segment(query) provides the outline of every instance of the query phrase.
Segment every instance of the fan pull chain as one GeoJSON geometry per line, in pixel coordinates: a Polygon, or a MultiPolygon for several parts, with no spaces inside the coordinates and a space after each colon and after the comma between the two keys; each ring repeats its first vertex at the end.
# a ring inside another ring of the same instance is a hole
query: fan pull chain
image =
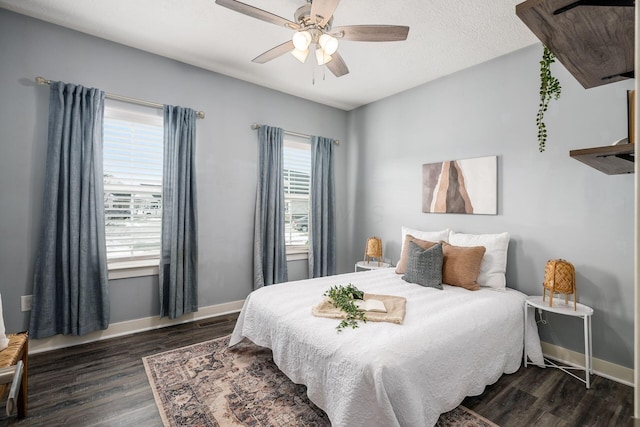
{"type": "MultiPolygon", "coordinates": [[[[315,80],[316,82],[315,76],[315,72],[318,67],[314,65],[312,68],[312,85],[315,85],[315,80]]],[[[324,66],[320,66],[322,69],[322,81],[326,81],[326,67],[324,66]]]]}

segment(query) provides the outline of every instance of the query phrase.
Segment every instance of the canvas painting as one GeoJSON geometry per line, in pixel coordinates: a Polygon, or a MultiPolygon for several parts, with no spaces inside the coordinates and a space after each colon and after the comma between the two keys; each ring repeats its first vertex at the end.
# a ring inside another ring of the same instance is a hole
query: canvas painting
{"type": "Polygon", "coordinates": [[[422,167],[423,180],[422,211],[426,213],[497,214],[497,155],[479,158],[456,160],[425,164],[422,167]]]}

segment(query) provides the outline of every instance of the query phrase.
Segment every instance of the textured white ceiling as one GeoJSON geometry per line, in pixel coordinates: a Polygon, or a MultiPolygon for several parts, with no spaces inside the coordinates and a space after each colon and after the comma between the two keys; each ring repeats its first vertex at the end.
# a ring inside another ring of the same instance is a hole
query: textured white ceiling
{"type": "MultiPolygon", "coordinates": [[[[263,52],[290,39],[292,31],[242,15],[217,5],[211,0],[81,0],[0,0],[1,7],[99,37],[338,108],[349,110],[536,43],[537,39],[515,15],[515,5],[523,0],[474,1],[470,0],[342,0],[334,15],[333,27],[356,24],[386,24],[410,26],[408,40],[401,42],[369,43],[342,41],[339,50],[351,72],[338,79],[323,67],[314,66],[311,56],[304,65],[288,54],[265,64],[255,64],[250,60],[263,52]]],[[[292,20],[294,11],[306,0],[242,0],[249,4],[292,20]]]]}

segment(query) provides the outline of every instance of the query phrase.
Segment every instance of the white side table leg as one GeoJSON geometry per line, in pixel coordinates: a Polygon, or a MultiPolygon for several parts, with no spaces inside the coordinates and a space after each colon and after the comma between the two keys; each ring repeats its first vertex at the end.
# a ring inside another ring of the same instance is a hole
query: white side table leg
{"type": "Polygon", "coordinates": [[[591,356],[590,352],[591,348],[590,341],[590,327],[589,316],[583,316],[583,320],[585,351],[585,376],[586,388],[588,389],[590,388],[591,356]]]}
{"type": "Polygon", "coordinates": [[[590,374],[594,373],[593,372],[593,365],[592,358],[593,360],[592,341],[592,316],[588,316],[588,320],[589,338],[589,345],[590,365],[590,374]]]}
{"type": "Polygon", "coordinates": [[[523,354],[523,362],[525,369],[527,366],[527,338],[528,320],[528,316],[529,306],[528,302],[525,302],[524,311],[525,309],[524,316],[524,333],[523,354]]]}

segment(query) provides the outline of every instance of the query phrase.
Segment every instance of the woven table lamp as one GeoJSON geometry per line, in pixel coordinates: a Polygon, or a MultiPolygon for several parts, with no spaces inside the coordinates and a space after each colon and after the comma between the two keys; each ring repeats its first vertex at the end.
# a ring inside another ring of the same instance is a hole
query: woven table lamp
{"type": "Polygon", "coordinates": [[[380,238],[375,236],[367,239],[365,250],[365,256],[364,261],[368,261],[372,258],[378,258],[378,265],[379,267],[381,262],[382,256],[382,242],[380,238]]]}
{"type": "Polygon", "coordinates": [[[543,301],[545,301],[546,291],[550,290],[549,307],[552,307],[554,294],[565,294],[565,305],[569,305],[568,296],[573,293],[574,310],[577,310],[577,292],[575,276],[575,267],[569,262],[562,259],[550,260],[546,263],[543,286],[543,301]]]}

